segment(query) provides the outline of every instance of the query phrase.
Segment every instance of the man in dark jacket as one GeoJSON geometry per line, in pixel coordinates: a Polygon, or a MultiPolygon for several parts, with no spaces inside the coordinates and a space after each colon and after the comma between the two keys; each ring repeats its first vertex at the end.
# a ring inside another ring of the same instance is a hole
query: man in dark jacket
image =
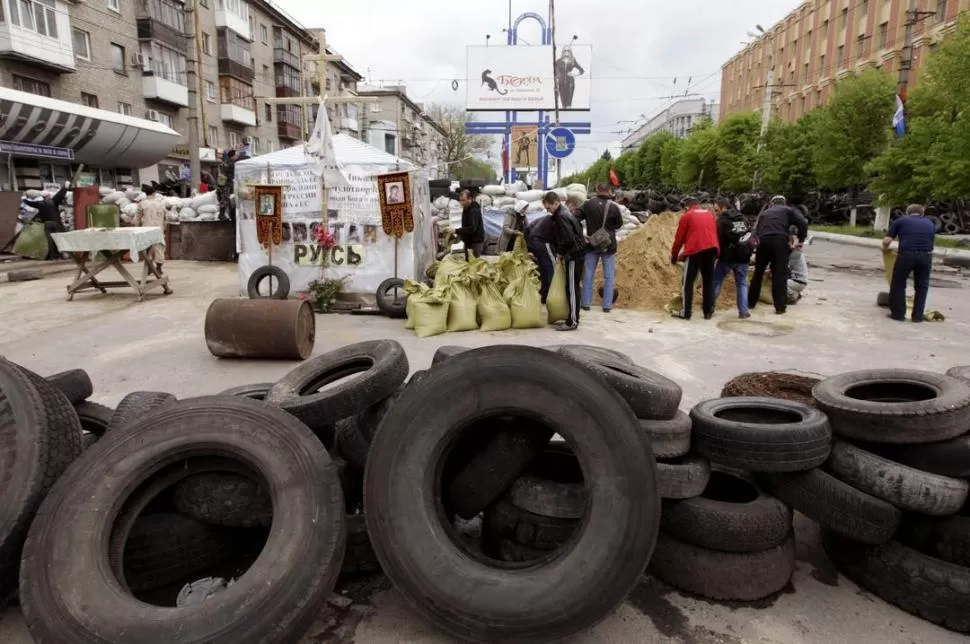
{"type": "Polygon", "coordinates": [[[59,233],[66,232],[60,212],[60,207],[64,201],[71,182],[67,180],[53,197],[45,196],[26,202],[38,211],[34,217],[35,221],[45,223],[45,234],[48,244],[48,253],[46,257],[47,261],[60,259],[61,255],[52,237],[52,233],[59,233]]]}
{"type": "Polygon", "coordinates": [[[807,222],[801,212],[787,205],[785,197],[776,195],[771,201],[771,205],[761,213],[756,223],[755,233],[758,238],[758,245],[755,262],[755,271],[749,288],[748,299],[749,308],[754,310],[759,300],[765,271],[770,265],[772,276],[772,300],[777,314],[785,314],[787,307],[787,276],[789,257],[791,248],[790,229],[794,227],[799,242],[804,242],[807,235],[807,222]]]}
{"type": "Polygon", "coordinates": [[[469,190],[463,190],[459,195],[459,201],[463,208],[462,217],[462,226],[455,232],[465,247],[467,259],[469,252],[475,257],[480,257],[483,252],[485,237],[481,208],[469,190]]]}
{"type": "Polygon", "coordinates": [[[733,274],[737,290],[737,305],[740,319],[750,318],[748,307],[748,291],[747,276],[752,250],[748,244],[751,234],[743,215],[732,207],[730,200],[721,197],[716,204],[718,238],[720,249],[720,253],[714,275],[714,293],[715,301],[719,298],[724,281],[729,274],[733,274]]]}
{"type": "Polygon", "coordinates": [[[583,276],[583,262],[586,249],[585,237],[581,225],[577,220],[561,202],[559,196],[554,192],[550,191],[543,196],[543,205],[549,214],[555,238],[553,245],[557,254],[562,260],[564,264],[568,313],[567,319],[556,324],[556,331],[572,331],[579,327],[581,286],[583,276]]]}
{"type": "Polygon", "coordinates": [[[671,251],[671,263],[676,265],[680,259],[683,252],[685,266],[682,287],[683,304],[679,317],[685,320],[691,320],[694,292],[694,284],[699,273],[702,280],[702,306],[704,318],[709,320],[713,317],[715,302],[713,278],[719,251],[717,228],[714,214],[708,210],[701,208],[697,199],[689,197],[686,201],[687,210],[680,219],[671,251]]]}
{"type": "Polygon", "coordinates": [[[598,262],[602,259],[604,276],[602,306],[605,313],[612,309],[615,283],[617,241],[615,235],[623,223],[619,207],[612,199],[610,183],[599,183],[596,188],[596,196],[588,200],[579,208],[576,219],[581,222],[585,221],[587,234],[590,236],[602,229],[609,233],[610,241],[606,248],[599,250],[589,248],[585,255],[582,309],[588,311],[591,307],[593,287],[593,279],[598,262]]]}
{"type": "Polygon", "coordinates": [[[546,215],[537,219],[526,227],[526,239],[529,252],[534,256],[538,268],[540,281],[540,294],[542,303],[545,304],[554,271],[556,258],[554,245],[556,237],[554,223],[550,216],[546,215]]]}
{"type": "Polygon", "coordinates": [[[899,218],[892,222],[883,241],[882,248],[887,251],[894,240],[898,240],[898,253],[891,278],[890,295],[890,318],[899,321],[905,321],[906,305],[905,293],[909,274],[913,274],[915,295],[911,318],[913,322],[922,322],[927,298],[932,267],[932,255],[935,244],[935,228],[932,222],[925,217],[925,208],[919,204],[913,204],[908,207],[906,216],[899,218]]]}

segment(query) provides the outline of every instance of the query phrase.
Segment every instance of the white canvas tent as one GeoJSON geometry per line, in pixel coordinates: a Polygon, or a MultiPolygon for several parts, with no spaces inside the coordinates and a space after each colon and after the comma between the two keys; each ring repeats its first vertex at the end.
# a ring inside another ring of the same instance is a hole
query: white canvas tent
{"type": "Polygon", "coordinates": [[[303,144],[237,162],[235,168],[235,184],[237,203],[237,249],[241,294],[245,294],[249,277],[255,269],[268,263],[268,252],[257,243],[253,195],[246,182],[283,184],[283,243],[273,248],[272,263],[288,273],[292,292],[304,291],[313,279],[346,277],[345,292],[373,296],[382,281],[395,275],[395,239],[382,231],[376,174],[409,170],[415,229],[401,238],[397,248],[397,277],[416,280],[433,260],[433,235],[427,173],[408,162],[346,135],[338,134],[332,138],[337,160],[343,165],[349,186],[329,190],[329,227],[338,244],[327,256],[328,267],[323,268],[323,255],[316,246],[315,233],[323,222],[320,180],[306,156],[303,144]]]}

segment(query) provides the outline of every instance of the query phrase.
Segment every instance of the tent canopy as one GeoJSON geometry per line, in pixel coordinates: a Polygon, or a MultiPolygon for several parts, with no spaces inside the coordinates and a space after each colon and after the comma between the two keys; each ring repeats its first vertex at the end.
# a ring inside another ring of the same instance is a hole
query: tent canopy
{"type": "MultiPolygon", "coordinates": [[[[399,165],[402,170],[409,170],[415,167],[412,163],[395,156],[345,134],[338,134],[333,137],[334,151],[339,162],[345,165],[383,165],[388,166],[399,165]]],[[[236,162],[237,172],[240,167],[265,167],[268,163],[271,167],[302,166],[310,162],[307,158],[304,149],[304,143],[295,146],[243,160],[236,162]]]]}

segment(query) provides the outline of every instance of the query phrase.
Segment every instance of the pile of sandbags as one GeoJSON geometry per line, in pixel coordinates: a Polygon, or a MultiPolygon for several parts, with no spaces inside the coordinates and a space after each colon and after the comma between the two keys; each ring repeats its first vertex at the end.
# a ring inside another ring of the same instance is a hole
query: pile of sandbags
{"type": "Polygon", "coordinates": [[[621,227],[617,232],[616,237],[618,242],[625,240],[629,235],[642,225],[641,220],[631,212],[627,206],[620,204],[619,206],[623,223],[621,227]]]}

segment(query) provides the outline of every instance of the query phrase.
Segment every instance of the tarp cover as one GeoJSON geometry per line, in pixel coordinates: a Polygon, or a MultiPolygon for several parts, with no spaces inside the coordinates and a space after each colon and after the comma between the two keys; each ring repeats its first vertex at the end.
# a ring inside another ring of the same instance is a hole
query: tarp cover
{"type": "Polygon", "coordinates": [[[348,179],[348,186],[329,190],[329,228],[338,245],[329,252],[329,266],[323,271],[323,259],[314,235],[322,224],[322,195],[319,176],[305,153],[303,144],[238,162],[235,167],[235,185],[237,200],[237,242],[240,294],[245,294],[249,277],[255,269],[268,263],[268,252],[257,243],[253,195],[246,182],[283,184],[283,243],[273,248],[272,263],[288,273],[292,291],[304,291],[312,279],[346,277],[345,292],[374,296],[379,283],[395,274],[395,239],[382,231],[375,174],[406,170],[411,172],[411,193],[415,229],[401,238],[397,254],[398,278],[419,280],[435,257],[427,173],[408,162],[346,135],[338,134],[333,137],[335,151],[348,179]]]}

